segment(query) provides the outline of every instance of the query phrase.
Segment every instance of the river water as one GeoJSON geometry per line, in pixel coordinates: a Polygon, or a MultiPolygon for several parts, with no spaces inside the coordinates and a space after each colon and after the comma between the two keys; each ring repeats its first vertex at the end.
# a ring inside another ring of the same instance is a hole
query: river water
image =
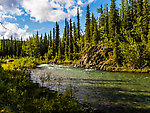
{"type": "Polygon", "coordinates": [[[125,73],[113,72],[109,72],[97,71],[93,70],[76,68],[69,66],[56,65],[48,64],[41,64],[43,65],[39,65],[37,69],[32,70],[31,75],[31,80],[35,83],[40,83],[43,87],[47,87],[51,89],[52,90],[58,91],[62,93],[65,92],[66,88],[68,89],[72,89],[75,98],[77,98],[81,103],[85,103],[85,105],[89,105],[93,108],[102,110],[107,106],[108,109],[110,105],[111,106],[136,109],[145,110],[150,112],[150,74],[125,73]]]}

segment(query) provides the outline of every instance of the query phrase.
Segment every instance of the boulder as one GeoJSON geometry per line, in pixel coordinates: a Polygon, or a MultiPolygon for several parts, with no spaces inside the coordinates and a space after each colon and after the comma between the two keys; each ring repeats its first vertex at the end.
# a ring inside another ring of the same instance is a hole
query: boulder
{"type": "Polygon", "coordinates": [[[112,54],[112,50],[111,48],[107,48],[104,46],[94,46],[90,48],[88,52],[85,53],[85,56],[84,54],[76,65],[76,67],[78,67],[90,69],[103,70],[108,70],[106,69],[109,64],[111,64],[111,61],[106,59],[106,57],[109,58],[108,52],[111,52],[112,54]]]}

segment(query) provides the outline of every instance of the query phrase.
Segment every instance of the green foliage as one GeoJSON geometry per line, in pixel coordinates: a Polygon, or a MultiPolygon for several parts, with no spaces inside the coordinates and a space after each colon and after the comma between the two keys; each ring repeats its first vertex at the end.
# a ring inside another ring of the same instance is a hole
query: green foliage
{"type": "Polygon", "coordinates": [[[65,25],[63,37],[59,37],[59,25],[56,21],[56,25],[53,29],[53,33],[47,34],[45,33],[44,37],[39,37],[38,32],[35,36],[29,37],[28,41],[18,41],[14,39],[16,38],[11,36],[11,40],[5,40],[4,38],[0,42],[0,54],[1,58],[7,58],[11,57],[16,58],[28,56],[33,57],[44,59],[53,61],[56,59],[62,63],[68,61],[73,62],[80,59],[87,51],[90,47],[103,45],[104,46],[109,46],[113,50],[112,55],[113,53],[112,65],[119,66],[123,66],[127,68],[143,68],[150,67],[149,61],[150,47],[150,30],[149,32],[150,24],[149,19],[150,13],[149,8],[149,4],[148,0],[122,0],[121,7],[117,8],[116,6],[115,0],[111,0],[111,4],[109,9],[107,3],[104,8],[102,5],[97,10],[100,15],[98,19],[96,19],[93,12],[90,18],[90,9],[88,4],[87,6],[86,19],[85,28],[85,32],[81,32],[80,23],[79,8],[77,8],[77,25],[74,21],[72,26],[72,21],[68,22],[67,17],[65,20],[65,25]]]}
{"type": "Polygon", "coordinates": [[[30,69],[28,68],[35,68],[38,63],[39,63],[38,59],[37,59],[30,57],[31,58],[25,57],[27,58],[15,59],[14,62],[10,62],[6,64],[2,64],[3,69],[6,70],[20,70],[21,68],[21,70],[26,68],[30,69]]]}
{"type": "Polygon", "coordinates": [[[55,42],[56,40],[55,48],[55,52],[58,54],[59,41],[59,37],[60,39],[59,34],[59,26],[57,22],[56,23],[56,35],[55,39],[56,37],[55,42]]]}
{"type": "Polygon", "coordinates": [[[69,48],[68,46],[69,50],[68,52],[69,58],[69,60],[72,60],[73,48],[73,42],[72,29],[72,20],[70,18],[70,24],[69,37],[69,48]]]}
{"type": "MultiPolygon", "coordinates": [[[[60,113],[64,112],[67,113],[86,112],[86,111],[82,109],[82,108],[78,103],[72,96],[70,91],[68,91],[64,94],[62,94],[62,95],[54,91],[52,91],[47,88],[43,88],[38,85],[40,84],[35,84],[30,81],[29,76],[26,72],[22,71],[4,71],[4,70],[0,68],[0,112],[4,113],[9,112],[9,113],[18,112],[23,112],[27,113],[36,112],[48,113],[55,112],[60,113]]],[[[26,62],[28,62],[29,63],[30,62],[26,60],[26,62]]],[[[33,60],[31,57],[30,60],[33,60]]]]}
{"type": "Polygon", "coordinates": [[[89,46],[90,40],[90,16],[89,5],[87,5],[87,9],[86,18],[86,22],[85,27],[86,25],[85,32],[85,41],[84,39],[85,43],[84,41],[85,45],[85,46],[89,46]]]}

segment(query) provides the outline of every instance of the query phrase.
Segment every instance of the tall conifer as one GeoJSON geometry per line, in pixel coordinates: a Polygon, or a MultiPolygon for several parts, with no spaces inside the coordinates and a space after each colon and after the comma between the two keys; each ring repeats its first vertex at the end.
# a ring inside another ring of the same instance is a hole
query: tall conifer
{"type": "Polygon", "coordinates": [[[87,5],[87,9],[86,18],[86,22],[85,27],[86,25],[85,32],[85,46],[88,46],[90,42],[90,16],[89,5],[87,5]]]}
{"type": "Polygon", "coordinates": [[[79,12],[79,8],[77,8],[77,37],[79,41],[80,39],[80,19],[79,12]]]}
{"type": "Polygon", "coordinates": [[[72,29],[72,22],[70,18],[70,25],[69,29],[70,27],[69,34],[69,51],[68,52],[69,56],[69,60],[72,60],[73,47],[73,42],[72,29]]]}
{"type": "Polygon", "coordinates": [[[56,44],[55,46],[56,50],[57,55],[58,53],[59,41],[59,26],[57,22],[56,23],[56,44]]]}

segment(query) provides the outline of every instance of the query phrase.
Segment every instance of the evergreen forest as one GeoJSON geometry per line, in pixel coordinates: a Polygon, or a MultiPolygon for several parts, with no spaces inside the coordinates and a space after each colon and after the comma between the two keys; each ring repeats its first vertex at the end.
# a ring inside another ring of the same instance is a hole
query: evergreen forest
{"type": "MultiPolygon", "coordinates": [[[[119,108],[116,103],[112,107],[111,112],[116,113],[114,110],[126,113],[140,111],[137,113],[149,113],[149,85],[150,82],[148,80],[149,76],[142,76],[143,82],[139,81],[141,76],[136,79],[129,79],[126,77],[122,80],[121,76],[112,75],[112,78],[108,78],[103,71],[133,72],[144,73],[150,73],[150,0],[121,0],[122,2],[118,8],[115,0],[111,0],[110,8],[108,5],[101,5],[97,8],[98,18],[90,11],[90,6],[87,4],[85,23],[85,31],[82,30],[83,26],[81,26],[80,11],[78,7],[77,10],[76,22],[71,19],[65,18],[64,23],[63,37],[60,36],[60,27],[57,21],[55,25],[48,33],[42,34],[37,33],[25,40],[21,37],[18,39],[12,35],[8,40],[5,36],[0,41],[0,113],[18,113],[23,112],[28,113],[32,112],[51,113],[76,113],[80,112],[91,113],[95,109],[88,109],[87,106],[81,103],[76,98],[72,97],[74,92],[71,86],[62,94],[58,91],[50,90],[43,86],[44,80],[41,87],[39,83],[31,81],[31,71],[39,64],[49,63],[71,65],[78,67],[94,69],[99,70],[103,70],[99,77],[105,77],[100,79],[94,79],[88,83],[92,84],[89,89],[97,89],[99,84],[101,85],[100,90],[102,92],[96,92],[100,98],[103,98],[102,94],[112,99],[109,103],[105,102],[101,104],[102,111],[109,110],[112,104],[112,100],[116,102],[122,102],[119,108]],[[13,62],[6,63],[7,59],[12,59],[13,62]],[[124,89],[118,88],[122,85],[124,89]],[[95,82],[96,86],[92,86],[95,82]],[[139,87],[135,87],[138,83],[139,87]],[[126,106],[132,104],[134,106],[126,106]],[[105,110],[104,104],[107,106],[105,110]],[[133,99],[133,102],[128,101],[133,99]],[[136,81],[134,83],[130,80],[136,81]],[[110,85],[109,88],[105,86],[110,85]],[[112,87],[114,83],[114,87],[112,87]]],[[[84,82],[86,85],[81,84],[88,89],[87,85],[89,78],[81,79],[77,78],[80,82],[84,82]]],[[[51,74],[50,72],[46,79],[50,81],[51,74]]],[[[89,71],[86,75],[90,76],[89,71]]],[[[74,82],[75,86],[78,83],[74,82]]],[[[129,78],[134,76],[128,76],[129,78]]],[[[92,97],[94,94],[92,91],[92,97]]],[[[75,78],[70,78],[71,80],[75,78]]]]}
{"type": "Polygon", "coordinates": [[[60,37],[59,25],[57,21],[55,27],[51,30],[49,34],[45,33],[40,35],[38,33],[30,37],[26,41],[20,40],[16,40],[14,36],[10,36],[11,38],[6,40],[4,36],[0,43],[0,54],[1,58],[17,58],[29,56],[37,58],[44,59],[51,61],[54,61],[58,63],[76,63],[90,48],[94,46],[98,46],[111,49],[110,53],[103,58],[107,60],[111,58],[112,60],[111,65],[116,67],[120,67],[138,69],[145,69],[143,68],[149,69],[150,65],[150,6],[148,0],[122,0],[122,3],[119,8],[116,5],[115,0],[111,0],[111,4],[109,9],[107,4],[104,6],[101,5],[100,8],[97,8],[97,12],[100,16],[96,19],[93,13],[90,12],[90,7],[91,6],[87,5],[86,16],[85,30],[83,33],[82,31],[80,23],[79,9],[77,9],[77,22],[73,22],[72,19],[65,19],[65,26],[64,30],[63,37],[60,37]]]}

